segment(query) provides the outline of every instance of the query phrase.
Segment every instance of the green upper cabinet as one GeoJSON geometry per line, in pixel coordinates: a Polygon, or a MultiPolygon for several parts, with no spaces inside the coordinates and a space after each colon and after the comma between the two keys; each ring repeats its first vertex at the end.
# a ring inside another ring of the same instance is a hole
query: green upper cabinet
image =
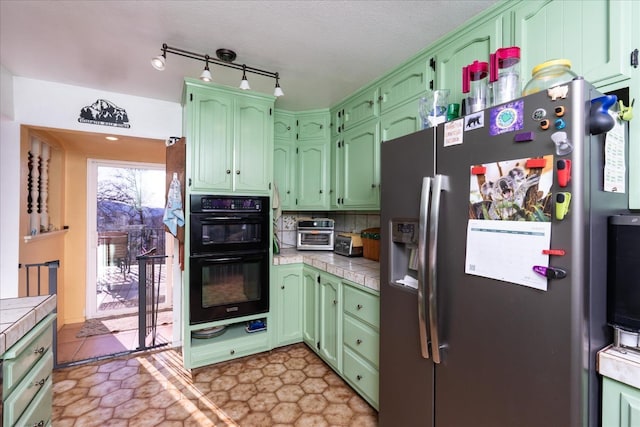
{"type": "Polygon", "coordinates": [[[187,86],[185,111],[187,127],[187,146],[191,148],[191,168],[186,169],[190,171],[191,187],[193,191],[216,189],[230,190],[232,186],[233,152],[233,96],[225,93],[214,94],[209,90],[203,88],[187,86]]]}
{"type": "Polygon", "coordinates": [[[203,84],[191,79],[185,79],[184,113],[187,133],[188,165],[191,191],[243,192],[259,194],[269,194],[273,170],[273,97],[255,94],[247,94],[236,89],[203,84]]]}
{"type": "Polygon", "coordinates": [[[380,175],[379,171],[380,159],[380,146],[379,125],[378,121],[372,120],[345,131],[342,140],[335,145],[336,152],[335,156],[338,204],[342,208],[357,208],[378,209],[380,197],[380,175]]]}
{"type": "Polygon", "coordinates": [[[295,144],[291,142],[283,142],[277,139],[274,143],[274,180],[279,196],[281,209],[286,210],[295,208],[296,181],[296,151],[295,144]]]}
{"type": "Polygon", "coordinates": [[[421,129],[421,120],[418,108],[420,97],[416,97],[397,108],[382,115],[380,123],[381,131],[381,142],[387,141],[422,130],[421,129]]]}
{"type": "Polygon", "coordinates": [[[310,209],[327,209],[328,205],[329,183],[328,179],[329,155],[329,144],[325,143],[319,143],[317,144],[307,144],[301,145],[296,148],[297,154],[297,166],[298,174],[296,207],[301,210],[310,209]]]}
{"type": "Polygon", "coordinates": [[[361,123],[370,119],[379,117],[380,113],[380,102],[381,100],[379,87],[375,86],[364,90],[359,94],[351,98],[344,104],[343,117],[344,130],[348,130],[361,123]]]}
{"type": "Polygon", "coordinates": [[[629,62],[632,47],[631,29],[634,24],[631,0],[613,0],[591,1],[574,0],[554,1],[524,1],[511,11],[515,25],[514,44],[522,48],[521,70],[523,87],[530,78],[533,67],[550,59],[565,58],[571,61],[573,71],[598,87],[630,78],[632,68],[629,62]]]}
{"type": "Polygon", "coordinates": [[[294,113],[285,112],[276,110],[274,116],[274,140],[277,142],[295,142],[296,132],[296,119],[294,113]]]}
{"type": "Polygon", "coordinates": [[[330,116],[328,111],[321,111],[323,112],[302,113],[296,115],[297,127],[297,140],[299,144],[310,142],[320,141],[325,142],[329,141],[330,133],[330,116]]]}
{"type": "Polygon", "coordinates": [[[248,191],[253,192],[270,191],[270,184],[272,180],[273,150],[273,102],[248,98],[237,98],[234,125],[235,141],[234,148],[234,161],[235,171],[233,191],[248,191]]]}
{"type": "Polygon", "coordinates": [[[297,158],[296,165],[297,172],[296,183],[296,193],[295,208],[299,210],[325,210],[329,208],[330,143],[330,112],[326,110],[314,110],[296,115],[297,129],[296,154],[297,158]]]}
{"type": "Polygon", "coordinates": [[[434,89],[450,89],[449,103],[459,103],[463,100],[462,87],[462,68],[476,61],[489,62],[489,57],[497,48],[502,46],[503,39],[504,15],[501,14],[454,32],[435,48],[434,53],[436,60],[436,82],[434,89]]]}
{"type": "Polygon", "coordinates": [[[407,100],[423,94],[430,88],[434,78],[434,71],[429,64],[431,58],[427,59],[427,55],[421,55],[419,58],[404,66],[382,81],[380,85],[380,100],[382,116],[395,107],[406,102],[407,100]]]}
{"type": "Polygon", "coordinates": [[[296,149],[295,138],[297,130],[296,125],[296,119],[294,113],[285,112],[276,110],[274,117],[274,153],[273,157],[274,161],[274,182],[278,191],[281,209],[286,210],[295,208],[296,184],[296,149]]]}

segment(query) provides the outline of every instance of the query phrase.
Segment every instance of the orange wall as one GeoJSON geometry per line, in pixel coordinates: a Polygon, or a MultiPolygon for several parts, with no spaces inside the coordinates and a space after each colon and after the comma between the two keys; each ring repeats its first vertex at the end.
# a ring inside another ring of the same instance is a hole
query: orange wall
{"type": "MultiPolygon", "coordinates": [[[[59,325],[85,321],[86,288],[87,238],[86,234],[87,220],[87,160],[91,158],[105,160],[133,161],[165,164],[165,141],[139,138],[128,138],[124,141],[108,142],[102,138],[88,137],[86,144],[78,144],[78,138],[82,139],[82,133],[38,128],[30,128],[23,132],[23,148],[28,145],[28,132],[38,133],[45,141],[62,147],[64,152],[63,197],[63,224],[69,227],[63,238],[62,251],[59,244],[49,247],[48,241],[53,239],[46,239],[36,244],[21,245],[21,260],[34,257],[41,261],[43,257],[51,256],[51,250],[61,262],[62,267],[59,276],[59,292],[58,297],[59,325]]],[[[21,228],[28,227],[28,216],[25,223],[21,214],[21,228]]]]}

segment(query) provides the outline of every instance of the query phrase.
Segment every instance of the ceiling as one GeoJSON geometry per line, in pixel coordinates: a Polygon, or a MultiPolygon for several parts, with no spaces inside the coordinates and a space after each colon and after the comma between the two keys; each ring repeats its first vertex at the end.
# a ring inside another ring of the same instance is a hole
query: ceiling
{"type": "MultiPolygon", "coordinates": [[[[279,73],[285,95],[275,103],[278,108],[295,111],[330,107],[363,86],[399,65],[445,34],[496,2],[498,0],[346,1],[335,0],[257,1],[157,1],[1,0],[0,5],[0,62],[12,75],[180,103],[183,76],[198,77],[204,66],[202,62],[167,54],[166,69],[161,72],[151,68],[150,59],[160,54],[162,44],[213,56],[218,48],[232,49],[238,54],[235,62],[279,73]]],[[[241,78],[241,71],[211,65],[214,82],[237,87],[241,78]]],[[[252,90],[272,94],[275,81],[271,78],[248,74],[252,90]]]]}

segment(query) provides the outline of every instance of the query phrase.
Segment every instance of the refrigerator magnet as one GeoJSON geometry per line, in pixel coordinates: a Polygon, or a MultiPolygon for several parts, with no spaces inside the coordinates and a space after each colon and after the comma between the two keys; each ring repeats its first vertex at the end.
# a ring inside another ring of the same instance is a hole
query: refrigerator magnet
{"type": "Polygon", "coordinates": [[[561,192],[556,195],[555,214],[557,220],[563,220],[568,213],[571,199],[571,193],[567,192],[561,192]]]}
{"type": "Polygon", "coordinates": [[[537,273],[541,275],[550,279],[560,279],[565,278],[567,274],[565,270],[555,267],[548,267],[536,265],[537,266],[533,266],[533,270],[537,273]]]}

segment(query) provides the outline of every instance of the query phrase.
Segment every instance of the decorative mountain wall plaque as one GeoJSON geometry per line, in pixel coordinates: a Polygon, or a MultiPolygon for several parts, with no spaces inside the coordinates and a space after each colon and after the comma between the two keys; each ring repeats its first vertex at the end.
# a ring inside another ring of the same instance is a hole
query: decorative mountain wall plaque
{"type": "Polygon", "coordinates": [[[129,120],[126,110],[117,106],[108,100],[99,99],[91,105],[83,107],[80,112],[79,122],[84,123],[125,128],[130,128],[129,120]]]}

